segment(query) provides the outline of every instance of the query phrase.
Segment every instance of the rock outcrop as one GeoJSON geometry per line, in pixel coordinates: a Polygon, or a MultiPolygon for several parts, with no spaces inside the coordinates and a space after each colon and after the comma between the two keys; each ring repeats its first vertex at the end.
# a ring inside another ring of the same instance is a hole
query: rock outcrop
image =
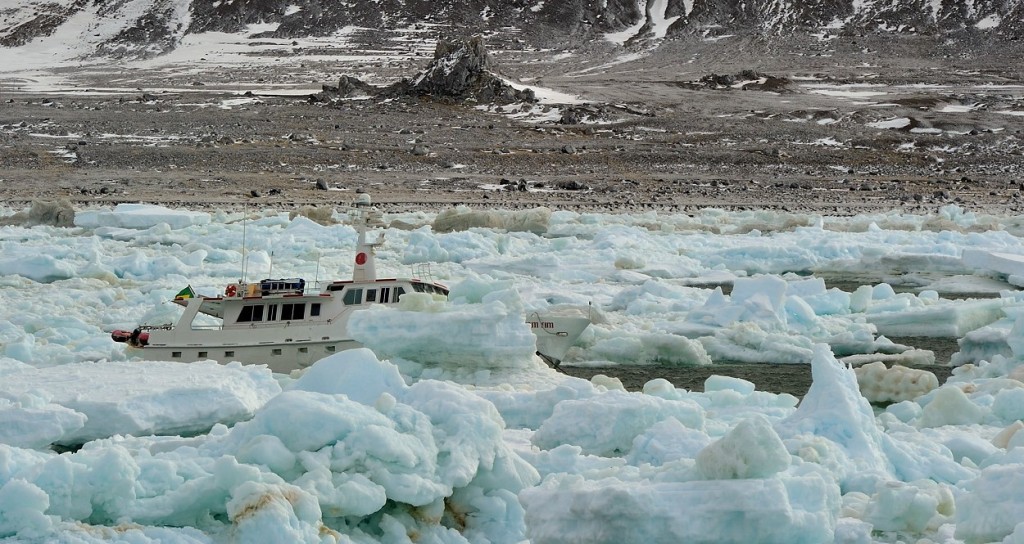
{"type": "Polygon", "coordinates": [[[408,96],[422,97],[445,101],[499,104],[537,101],[534,92],[528,88],[517,88],[507,80],[497,75],[481,36],[475,36],[468,39],[452,42],[441,40],[436,46],[433,60],[424,70],[411,79],[404,79],[388,87],[377,87],[348,76],[342,76],[337,87],[325,86],[322,92],[313,97],[313,101],[328,102],[339,98],[363,95],[387,97],[408,96]]]}
{"type": "Polygon", "coordinates": [[[701,78],[699,82],[689,85],[694,88],[727,89],[758,90],[777,92],[783,92],[787,90],[790,83],[788,78],[759,73],[753,70],[744,70],[736,74],[708,74],[701,78]]]}
{"type": "Polygon", "coordinates": [[[339,98],[345,98],[361,96],[371,96],[380,92],[380,88],[364,82],[356,78],[346,75],[342,75],[337,86],[323,85],[322,92],[314,96],[314,101],[328,101],[339,98]]]}

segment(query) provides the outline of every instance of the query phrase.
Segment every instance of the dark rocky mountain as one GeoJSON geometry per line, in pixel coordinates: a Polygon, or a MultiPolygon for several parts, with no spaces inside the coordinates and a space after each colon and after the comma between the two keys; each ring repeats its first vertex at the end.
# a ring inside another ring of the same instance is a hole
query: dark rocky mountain
{"type": "Polygon", "coordinates": [[[872,33],[950,35],[962,40],[1019,40],[1024,34],[1024,0],[660,0],[354,0],[347,2],[326,0],[7,0],[0,9],[0,46],[17,47],[40,37],[67,35],[71,39],[87,40],[95,54],[118,56],[152,56],[174,49],[185,35],[207,32],[245,33],[251,38],[294,38],[329,35],[349,26],[372,30],[414,29],[442,39],[515,30],[519,43],[534,46],[576,47],[614,32],[628,31],[625,46],[673,36],[747,33],[784,38],[795,33],[863,34],[872,33]]]}

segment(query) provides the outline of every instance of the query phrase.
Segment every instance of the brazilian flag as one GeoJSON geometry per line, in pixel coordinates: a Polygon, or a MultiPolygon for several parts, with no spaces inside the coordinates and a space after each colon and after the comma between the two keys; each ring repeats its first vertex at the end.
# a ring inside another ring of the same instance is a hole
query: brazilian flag
{"type": "Polygon", "coordinates": [[[189,285],[177,293],[174,298],[175,300],[195,298],[196,294],[190,285],[189,285]]]}

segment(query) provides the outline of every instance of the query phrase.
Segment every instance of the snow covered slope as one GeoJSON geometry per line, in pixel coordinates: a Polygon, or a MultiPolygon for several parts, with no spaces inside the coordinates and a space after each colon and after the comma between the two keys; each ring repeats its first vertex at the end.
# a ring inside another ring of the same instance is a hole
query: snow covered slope
{"type": "Polygon", "coordinates": [[[472,33],[514,35],[513,43],[535,45],[565,44],[578,45],[601,38],[625,44],[658,40],[676,35],[733,32],[787,36],[795,32],[844,34],[875,33],[954,33],[963,38],[975,35],[1000,39],[1018,39],[1024,31],[1024,0],[968,0],[956,3],[937,0],[638,0],[594,0],[574,2],[544,0],[356,0],[341,3],[332,0],[10,0],[0,7],[0,45],[11,49],[36,40],[69,57],[94,56],[136,57],[156,55],[174,49],[185,35],[212,32],[239,34],[255,40],[327,36],[350,29],[425,32],[440,36],[456,32],[463,36],[472,33]]]}

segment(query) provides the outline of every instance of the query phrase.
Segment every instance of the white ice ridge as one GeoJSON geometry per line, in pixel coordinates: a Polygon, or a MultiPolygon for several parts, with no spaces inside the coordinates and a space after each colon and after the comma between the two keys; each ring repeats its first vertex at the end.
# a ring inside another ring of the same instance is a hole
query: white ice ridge
{"type": "Polygon", "coordinates": [[[204,433],[216,424],[230,424],[247,419],[268,400],[281,392],[280,386],[266,368],[235,364],[224,366],[211,361],[186,365],[169,362],[134,362],[116,361],[84,362],[37,368],[8,359],[0,359],[0,442],[20,447],[37,448],[53,444],[74,445],[117,435],[204,433]]]}

